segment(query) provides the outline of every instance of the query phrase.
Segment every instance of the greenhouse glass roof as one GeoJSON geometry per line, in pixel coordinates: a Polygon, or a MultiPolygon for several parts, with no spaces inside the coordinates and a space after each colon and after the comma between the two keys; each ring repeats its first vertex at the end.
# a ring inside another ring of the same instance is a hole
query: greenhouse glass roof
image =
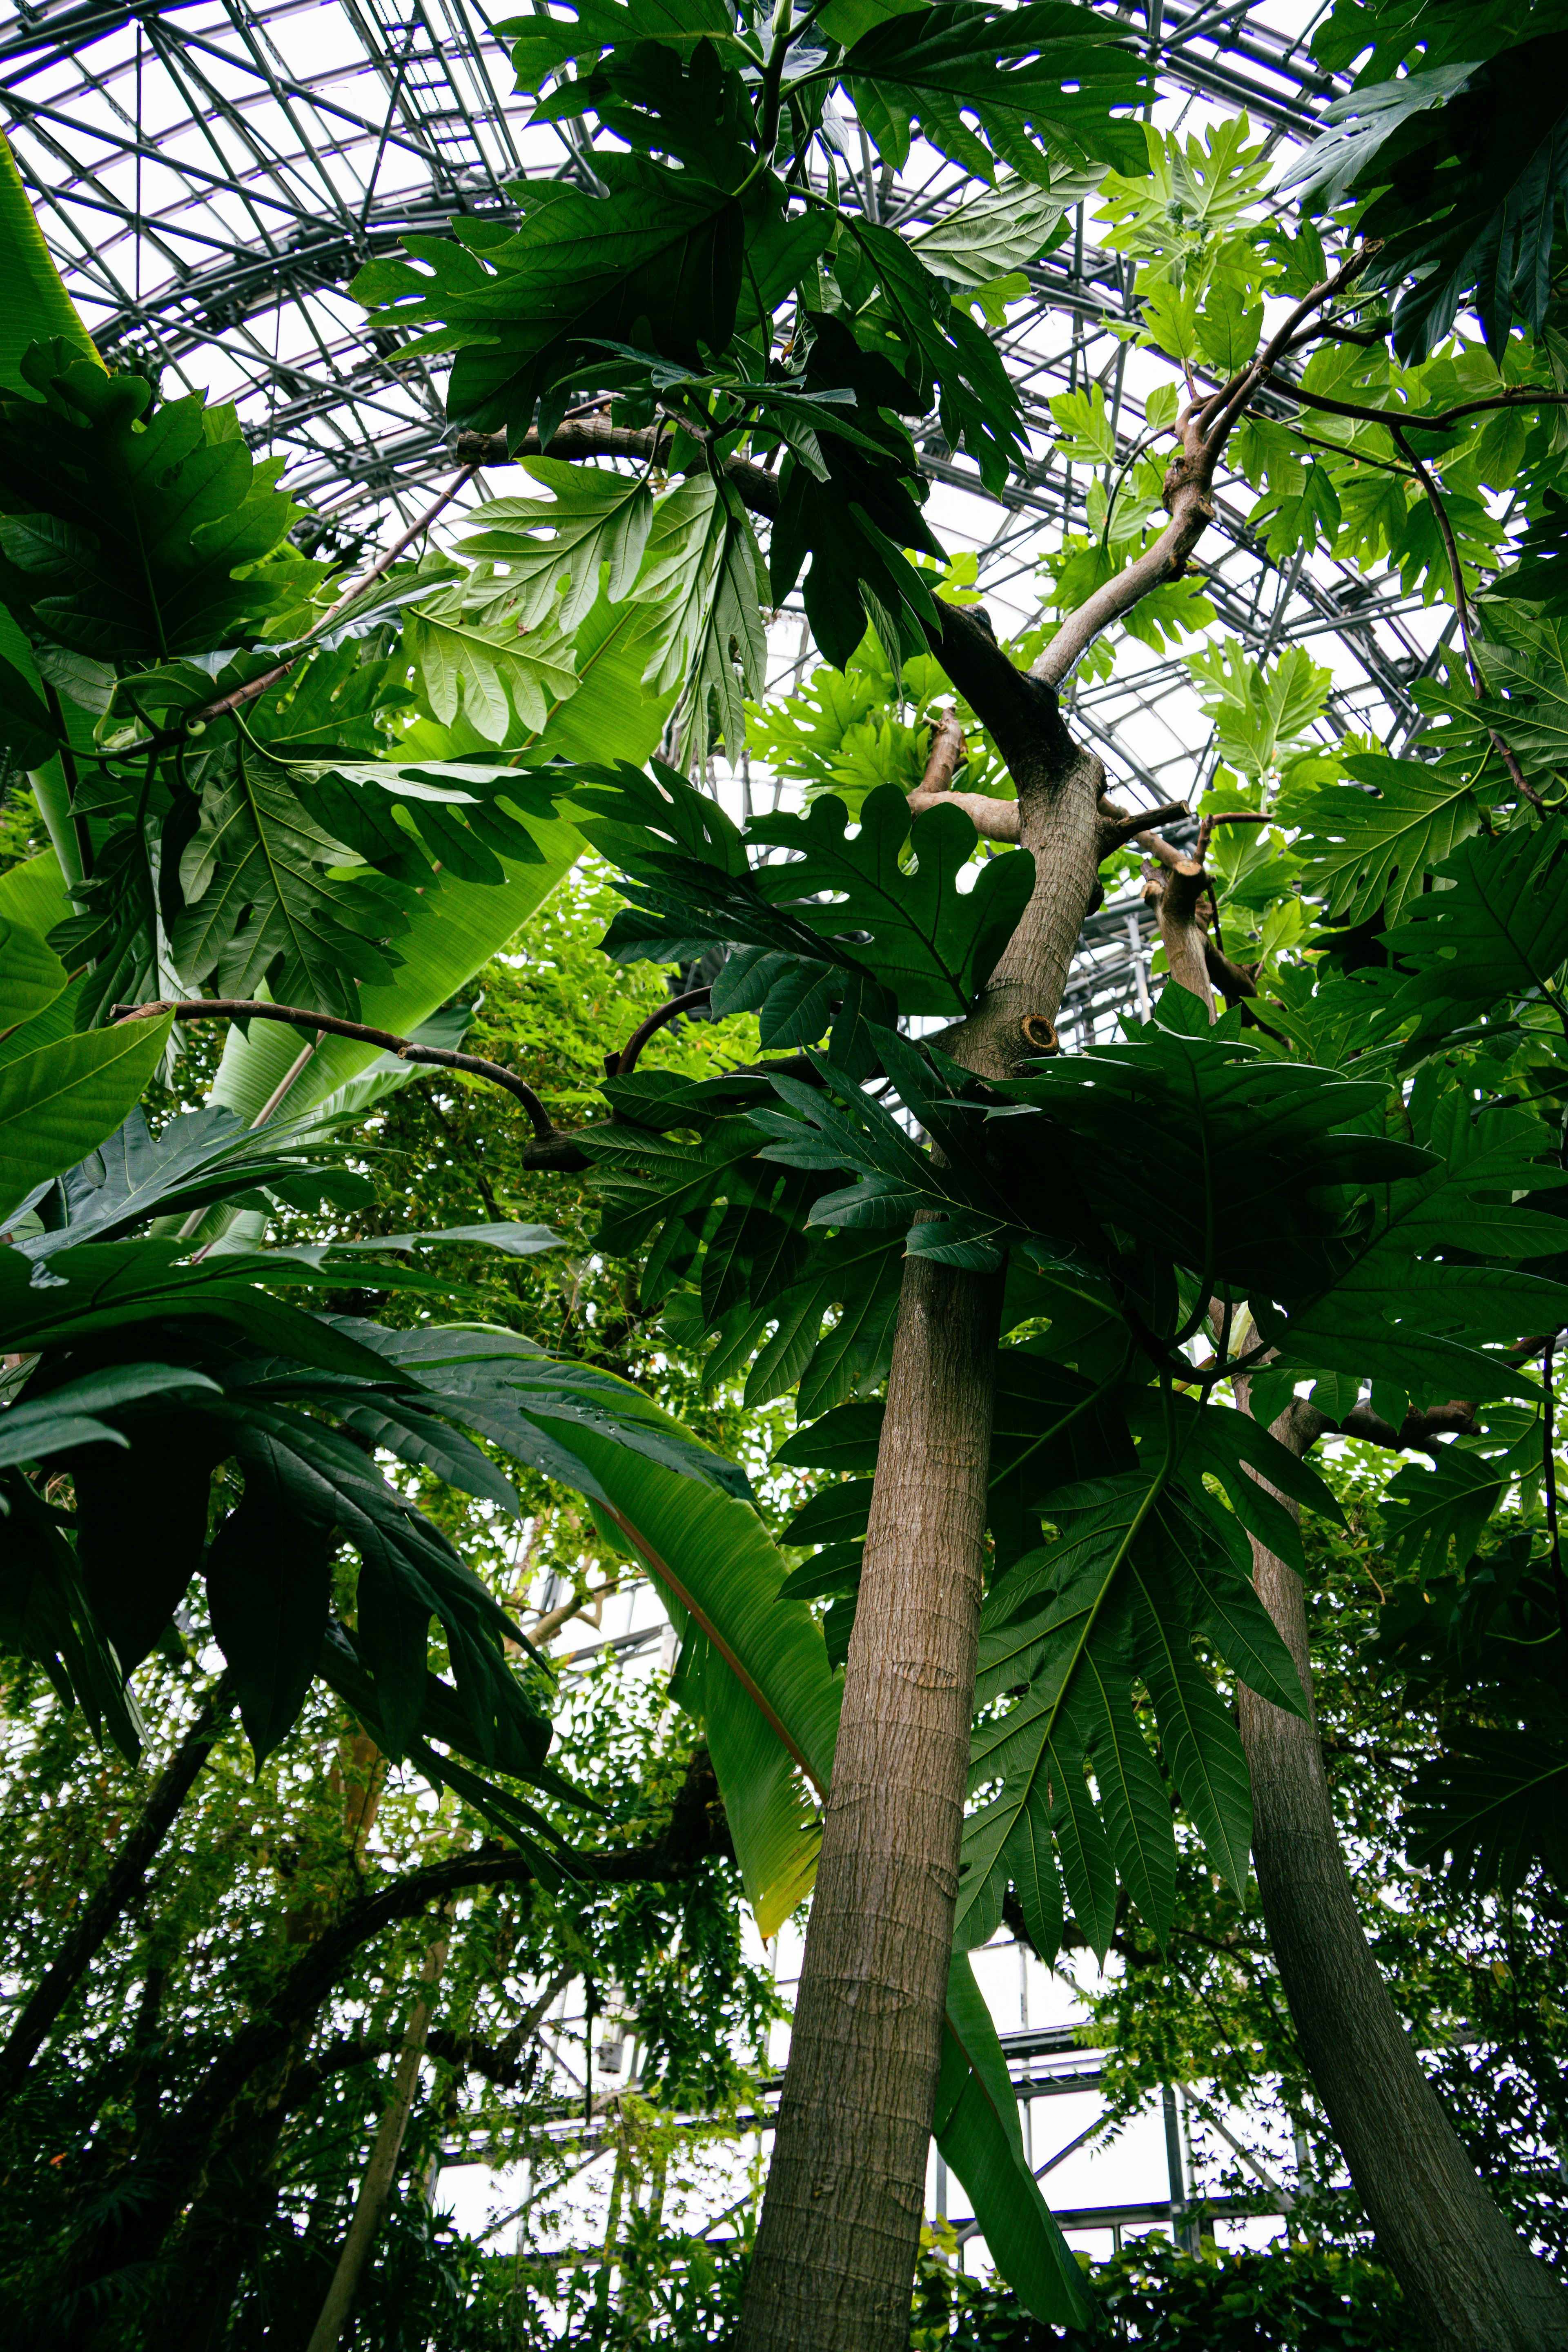
{"type": "MultiPolygon", "coordinates": [[[[7,134],[67,283],[103,352],[161,372],[166,385],[234,400],[252,447],[287,457],[286,481],[328,525],[324,546],[349,556],[416,514],[452,464],[439,364],[407,356],[396,333],[369,322],[348,289],[359,267],[416,233],[439,233],[455,215],[505,213],[509,180],[592,174],[573,124],[528,127],[529,100],[515,97],[506,43],[468,0],[148,0],[138,5],[43,3],[0,14],[7,134]]],[[[1023,392],[1032,464],[998,508],[933,430],[924,444],[934,524],[951,551],[971,551],[999,635],[1035,617],[1037,565],[1066,528],[1085,530],[1089,477],[1064,458],[1051,399],[1098,383],[1123,457],[1144,433],[1144,402],[1172,368],[1116,333],[1135,313],[1135,265],[1097,244],[1096,197],[1067,209],[1061,243],[1026,270],[996,337],[1023,392]]],[[[1216,640],[1234,639],[1258,664],[1298,644],[1333,675],[1314,733],[1327,740],[1351,728],[1397,744],[1417,722],[1409,688],[1439,656],[1434,624],[1396,577],[1299,553],[1281,570],[1247,521],[1255,494],[1233,478],[1198,556],[1216,640]]],[[[1305,53],[1310,0],[1218,6],[1143,0],[1101,10],[1147,42],[1160,68],[1156,125],[1200,131],[1239,113],[1279,160],[1313,133],[1337,87],[1305,53]]],[[[1195,797],[1216,759],[1214,728],[1184,656],[1123,638],[1110,677],[1079,675],[1074,718],[1132,804],[1195,797]]],[[[941,248],[942,225],[976,187],[917,143],[904,176],[877,173],[853,120],[830,121],[831,167],[866,212],[941,248]]],[[[1140,982],[1136,898],[1093,917],[1065,1014],[1109,1013],[1140,982]]],[[[773,639],[780,680],[809,659],[799,615],[783,613],[773,639]]],[[[963,236],[950,240],[949,271],[962,278],[963,236]]],[[[463,494],[488,495],[493,473],[463,494]]]]}

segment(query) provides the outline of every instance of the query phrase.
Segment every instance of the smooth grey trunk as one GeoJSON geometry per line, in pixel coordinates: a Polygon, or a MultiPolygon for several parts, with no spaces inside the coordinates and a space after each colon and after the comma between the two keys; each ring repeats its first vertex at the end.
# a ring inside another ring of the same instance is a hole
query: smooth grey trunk
{"type": "MultiPolygon", "coordinates": [[[[1435,2352],[1542,2352],[1568,2345],[1568,2298],[1501,2215],[1478,2177],[1424,2072],[1363,1932],[1334,1822],[1316,1724],[1276,1707],[1242,1686],[1239,1691],[1240,1729],[1251,1773],[1254,1812],[1253,1853],[1269,1940],[1302,2053],[1361,2199],[1376,2231],[1379,2253],[1399,2279],[1419,2329],[1435,2352]]],[[[1310,1701],[1312,1688],[1305,1601],[1299,1575],[1253,1538],[1255,1586],[1291,1652],[1310,1701]]],[[[1303,1454],[1325,1425],[1321,1414],[1297,1402],[1273,1423],[1273,1435],[1303,1454]]]]}
{"type": "Polygon", "coordinates": [[[359,2191],[349,2230],[320,2315],[309,2341],[306,2352],[335,2352],[351,2312],[391,2196],[434,2011],[434,1990],[447,1954],[446,1932],[427,1949],[420,1973],[421,1990],[405,2029],[387,2098],[359,2191]]]}
{"type": "MultiPolygon", "coordinates": [[[[746,2352],[908,2352],[911,2278],[919,2242],[949,1970],[970,1748],[1002,1276],[971,1274],[908,1257],[819,1867],[770,2174],[739,2340],[746,2352]]],[[[976,1012],[942,1039],[946,1049],[980,1076],[1005,1076],[1034,1050],[1025,1023],[1053,1020],[1102,855],[1100,761],[1074,751],[1059,730],[1033,761],[1011,754],[1025,845],[1037,851],[1035,893],[976,1012]]]]}

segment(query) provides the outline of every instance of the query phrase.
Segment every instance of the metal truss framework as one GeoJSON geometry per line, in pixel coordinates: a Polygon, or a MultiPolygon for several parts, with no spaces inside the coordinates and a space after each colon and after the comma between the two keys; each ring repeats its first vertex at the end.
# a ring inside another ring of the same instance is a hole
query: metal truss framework
{"type": "MultiPolygon", "coordinates": [[[[407,356],[396,333],[370,325],[346,289],[363,262],[462,215],[506,214],[509,180],[584,173],[572,125],[530,130],[504,45],[473,0],[26,0],[0,23],[6,131],[66,280],[104,352],[158,370],[166,386],[234,399],[252,447],[288,457],[286,482],[327,524],[323,547],[349,555],[423,505],[425,486],[452,469],[438,367],[407,356]]],[[[1031,576],[1042,549],[1085,524],[1086,478],[1059,455],[1050,398],[1094,381],[1102,385],[1124,456],[1143,431],[1142,399],[1168,373],[1113,332],[1135,314],[1133,266],[1094,245],[1092,199],[1066,242],[1026,273],[1029,289],[996,338],[1020,389],[1030,440],[1030,471],[996,502],[934,434],[924,444],[936,525],[951,548],[973,550],[999,633],[1035,617],[1031,576]]],[[[1437,657],[1433,626],[1395,579],[1312,558],[1280,569],[1246,523],[1252,494],[1230,480],[1199,557],[1219,629],[1257,662],[1299,643],[1334,670],[1323,736],[1356,728],[1397,743],[1416,723],[1410,686],[1437,657]]],[[[1308,20],[1299,0],[1098,0],[1147,46],[1160,73],[1156,122],[1194,129],[1244,110],[1272,148],[1310,137],[1339,85],[1317,72],[1284,18],[1308,20]]],[[[1134,805],[1196,795],[1215,765],[1214,740],[1184,663],[1124,643],[1110,678],[1077,685],[1073,718],[1134,805]]],[[[1135,897],[1110,906],[1088,924],[1063,1014],[1066,1038],[1086,1039],[1144,1000],[1150,924],[1135,897]]],[[[937,222],[974,186],[918,146],[904,178],[877,177],[850,128],[837,162],[853,205],[912,234],[937,222]]],[[[795,614],[775,630],[781,683],[800,668],[795,614]]]]}

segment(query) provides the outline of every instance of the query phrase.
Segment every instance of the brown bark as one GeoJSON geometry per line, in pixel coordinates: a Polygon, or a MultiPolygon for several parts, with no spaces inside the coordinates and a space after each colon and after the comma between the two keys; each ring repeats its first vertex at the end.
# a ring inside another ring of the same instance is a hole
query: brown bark
{"type": "Polygon", "coordinates": [[[909,1258],[855,1627],[847,1664],[844,1707],[774,2149],[741,2334],[746,2352],[905,2352],[940,2055],[970,1745],[1000,1280],[909,1258]]]}
{"type": "MultiPolygon", "coordinates": [[[[739,2342],[751,2352],[905,2352],[938,2072],[968,1770],[1002,1275],[973,1275],[908,1257],[823,1844],[768,2184],[739,2342]]],[[[1037,849],[1035,893],[978,1009],[943,1041],[978,1076],[1004,1076],[1038,1047],[1023,1024],[1052,1021],[1098,867],[1103,769],[1068,740],[1049,701],[1049,724],[1011,751],[1025,845],[1037,849]]]]}
{"type": "MultiPolygon", "coordinates": [[[[1377,2237],[1379,2252],[1399,2279],[1420,2330],[1436,2352],[1541,2352],[1568,2344],[1568,2299],[1505,2221],[1479,2181],[1423,2071],[1362,1929],[1336,1831],[1315,1722],[1284,1712],[1241,1686],[1238,1693],[1241,1735],[1251,1771],[1254,1811],[1253,1854],[1269,1939],[1304,2058],[1377,2237]]],[[[1254,1584],[1291,1653],[1310,1700],[1310,1662],[1304,1596],[1298,1574],[1253,1538],[1254,1584]]],[[[1326,1424],[1310,1407],[1298,1402],[1273,1424],[1273,1435],[1303,1454],[1326,1424]]]]}
{"type": "Polygon", "coordinates": [[[1155,834],[1139,834],[1139,843],[1151,853],[1144,862],[1144,900],[1153,906],[1172,979],[1200,999],[1213,1022],[1215,1013],[1206,951],[1210,884],[1203,865],[1173,849],[1155,834]]]}

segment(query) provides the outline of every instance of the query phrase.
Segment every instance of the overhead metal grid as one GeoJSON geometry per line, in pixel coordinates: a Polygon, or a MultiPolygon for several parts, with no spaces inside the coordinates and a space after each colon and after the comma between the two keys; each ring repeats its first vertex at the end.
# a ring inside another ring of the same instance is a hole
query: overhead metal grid
{"type": "MultiPolygon", "coordinates": [[[[397,332],[369,323],[346,288],[363,262],[466,215],[505,216],[510,179],[584,174],[572,125],[530,130],[504,45],[468,0],[30,0],[0,18],[6,130],[52,251],[102,351],[159,371],[167,387],[234,399],[251,446],[288,457],[287,484],[326,520],[326,545],[349,553],[424,504],[424,486],[452,469],[438,363],[409,357],[397,332]]],[[[1136,314],[1134,268],[1093,243],[1092,200],[1062,246],[1026,272],[1030,291],[996,338],[1020,387],[1033,463],[998,506],[934,433],[924,446],[938,530],[952,548],[972,547],[999,632],[1034,618],[1037,561],[1064,529],[1086,530],[1086,478],[1059,457],[1049,400],[1096,381],[1105,388],[1121,455],[1136,446],[1153,371],[1111,331],[1136,314]]],[[[1416,722],[1410,685],[1436,658],[1435,627],[1396,580],[1315,558],[1280,569],[1247,523],[1252,493],[1231,479],[1198,558],[1218,626],[1258,662],[1300,643],[1335,672],[1321,733],[1355,728],[1397,743],[1416,722]]],[[[1244,110],[1271,147],[1309,138],[1340,85],[1315,70],[1297,37],[1268,20],[1290,0],[1219,7],[1129,0],[1101,8],[1145,43],[1159,70],[1158,123],[1192,129],[1244,110]]],[[[1069,688],[1074,725],[1102,753],[1120,794],[1136,806],[1197,793],[1213,772],[1215,744],[1184,661],[1126,644],[1111,677],[1069,688]]],[[[1144,1001],[1149,924],[1134,894],[1090,919],[1061,1016],[1067,1038],[1086,1041],[1144,1001]]],[[[837,160],[851,202],[912,234],[941,221],[974,185],[918,147],[903,179],[870,178],[854,139],[837,160]]],[[[777,631],[780,678],[799,668],[797,614],[777,631]]]]}

